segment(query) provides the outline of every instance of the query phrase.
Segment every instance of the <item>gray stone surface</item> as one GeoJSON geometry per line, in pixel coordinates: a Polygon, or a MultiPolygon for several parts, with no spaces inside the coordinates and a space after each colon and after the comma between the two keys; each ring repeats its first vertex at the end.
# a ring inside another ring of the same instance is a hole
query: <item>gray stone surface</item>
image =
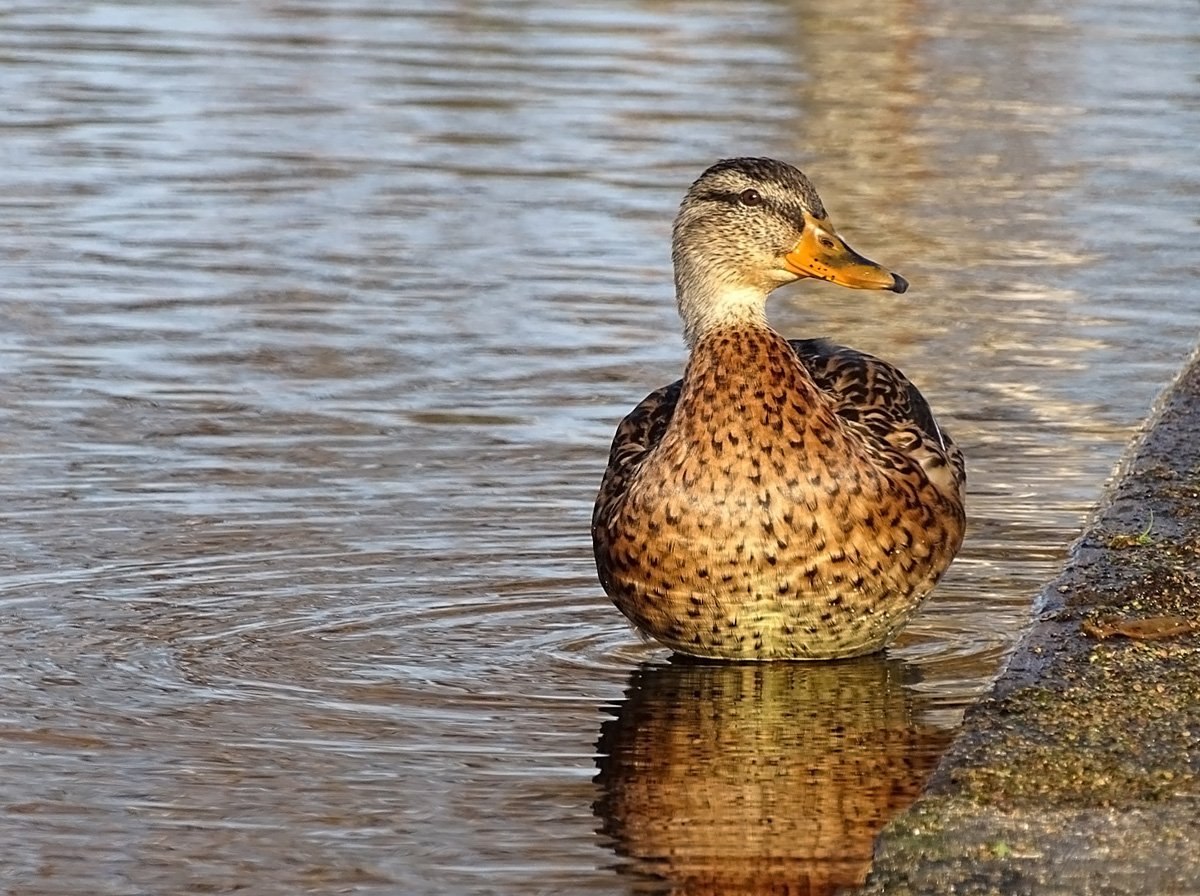
{"type": "Polygon", "coordinates": [[[1200,356],[1198,352],[1160,399],[1060,576],[1040,596],[1035,619],[990,696],[967,714],[964,727],[915,806],[887,826],[876,845],[875,862],[862,894],[1200,894],[1200,356]]]}

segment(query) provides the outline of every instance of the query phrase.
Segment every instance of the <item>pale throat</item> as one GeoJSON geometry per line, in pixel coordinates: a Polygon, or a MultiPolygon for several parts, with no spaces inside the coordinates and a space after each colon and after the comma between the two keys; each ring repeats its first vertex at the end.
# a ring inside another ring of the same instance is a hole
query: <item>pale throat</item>
{"type": "Polygon", "coordinates": [[[757,286],[711,282],[699,283],[679,284],[677,288],[677,302],[680,315],[683,321],[685,338],[689,347],[694,347],[701,336],[714,330],[748,325],[767,326],[765,307],[769,290],[757,286]]]}

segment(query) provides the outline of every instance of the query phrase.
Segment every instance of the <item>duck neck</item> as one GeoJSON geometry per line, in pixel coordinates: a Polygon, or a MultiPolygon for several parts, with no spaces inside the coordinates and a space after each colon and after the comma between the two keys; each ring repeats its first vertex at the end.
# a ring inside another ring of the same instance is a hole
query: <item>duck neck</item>
{"type": "Polygon", "coordinates": [[[734,329],[769,329],[766,319],[765,308],[769,287],[723,277],[720,273],[684,252],[676,251],[675,256],[675,275],[677,307],[683,322],[685,338],[690,349],[694,349],[703,336],[711,332],[734,329]]]}

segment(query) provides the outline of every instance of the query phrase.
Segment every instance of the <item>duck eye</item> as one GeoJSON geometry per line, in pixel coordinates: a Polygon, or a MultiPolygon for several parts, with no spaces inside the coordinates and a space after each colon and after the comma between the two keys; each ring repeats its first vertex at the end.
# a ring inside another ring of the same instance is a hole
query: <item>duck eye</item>
{"type": "Polygon", "coordinates": [[[748,207],[756,207],[762,205],[763,201],[761,194],[756,190],[752,188],[748,188],[740,193],[738,198],[741,204],[748,207]]]}

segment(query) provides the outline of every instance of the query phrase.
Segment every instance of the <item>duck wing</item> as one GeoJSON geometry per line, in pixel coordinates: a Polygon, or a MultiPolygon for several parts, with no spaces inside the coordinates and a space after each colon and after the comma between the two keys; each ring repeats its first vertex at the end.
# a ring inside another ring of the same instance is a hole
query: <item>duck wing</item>
{"type": "Polygon", "coordinates": [[[918,461],[932,480],[960,490],[965,482],[965,464],[961,450],[938,424],[926,399],[898,368],[874,356],[822,339],[795,339],[788,342],[819,388],[826,394],[835,413],[858,429],[870,441],[884,444],[918,461]]]}
{"type": "Polygon", "coordinates": [[[604,475],[594,513],[594,522],[604,517],[609,506],[625,494],[630,479],[648,453],[660,442],[677,405],[682,388],[682,379],[653,391],[635,407],[620,423],[613,438],[607,468],[604,475]]]}

